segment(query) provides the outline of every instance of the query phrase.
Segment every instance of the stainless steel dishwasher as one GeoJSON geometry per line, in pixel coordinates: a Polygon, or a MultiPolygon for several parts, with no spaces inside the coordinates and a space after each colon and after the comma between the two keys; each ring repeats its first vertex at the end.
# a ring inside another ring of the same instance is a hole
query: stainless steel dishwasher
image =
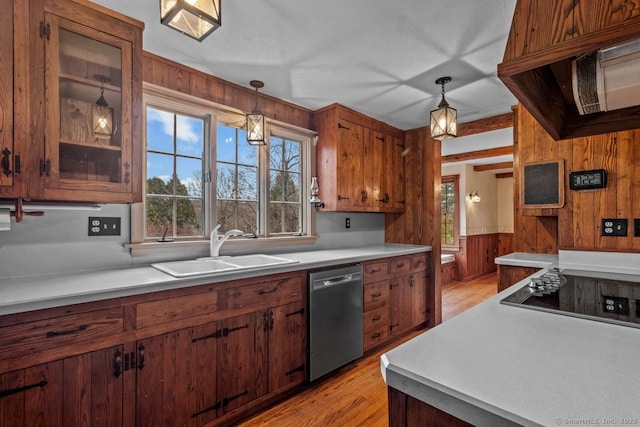
{"type": "Polygon", "coordinates": [[[358,264],[309,272],[309,279],[309,366],[310,380],[312,381],[330,372],[363,355],[363,299],[362,266],[358,264]]]}

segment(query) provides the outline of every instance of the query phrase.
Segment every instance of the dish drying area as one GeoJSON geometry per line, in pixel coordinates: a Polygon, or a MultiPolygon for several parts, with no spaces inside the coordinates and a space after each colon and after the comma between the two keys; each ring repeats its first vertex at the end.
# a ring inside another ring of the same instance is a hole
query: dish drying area
{"type": "Polygon", "coordinates": [[[193,260],[163,262],[151,264],[155,269],[179,278],[242,270],[248,270],[258,268],[265,268],[298,263],[300,261],[291,259],[262,254],[251,254],[253,255],[230,256],[201,258],[193,260]]]}

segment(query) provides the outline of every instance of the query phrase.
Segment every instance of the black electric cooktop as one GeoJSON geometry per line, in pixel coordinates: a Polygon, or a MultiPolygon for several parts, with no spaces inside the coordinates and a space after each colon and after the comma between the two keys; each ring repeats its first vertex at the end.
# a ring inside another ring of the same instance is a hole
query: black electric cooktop
{"type": "Polygon", "coordinates": [[[515,306],[564,315],[640,328],[640,276],[626,274],[593,272],[589,271],[549,269],[546,273],[539,277],[534,278],[526,285],[502,300],[501,303],[515,306]]]}

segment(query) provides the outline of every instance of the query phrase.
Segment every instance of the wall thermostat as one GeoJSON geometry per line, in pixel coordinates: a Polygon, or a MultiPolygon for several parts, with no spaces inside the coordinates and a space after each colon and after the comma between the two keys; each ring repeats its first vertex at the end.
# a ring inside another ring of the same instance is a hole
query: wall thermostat
{"type": "Polygon", "coordinates": [[[573,172],[570,173],[570,189],[575,190],[580,190],[600,188],[606,187],[607,179],[607,175],[605,169],[601,169],[597,170],[593,170],[573,172]]]}

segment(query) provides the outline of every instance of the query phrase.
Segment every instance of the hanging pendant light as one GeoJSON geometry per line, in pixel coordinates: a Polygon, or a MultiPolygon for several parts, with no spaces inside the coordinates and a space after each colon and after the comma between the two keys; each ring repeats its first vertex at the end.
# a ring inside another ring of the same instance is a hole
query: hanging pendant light
{"type": "Polygon", "coordinates": [[[263,81],[253,80],[249,84],[256,89],[255,94],[255,105],[253,111],[246,115],[246,131],[247,141],[249,145],[266,145],[265,134],[265,120],[264,116],[258,107],[258,90],[264,86],[263,81]]]}
{"type": "Polygon", "coordinates": [[[445,90],[444,86],[452,80],[451,77],[442,77],[437,79],[435,83],[442,86],[442,97],[441,101],[436,109],[431,111],[430,115],[431,137],[434,139],[441,141],[450,138],[456,137],[457,131],[457,113],[456,109],[450,107],[445,98],[445,90]]]}
{"type": "MultiPolygon", "coordinates": [[[[114,131],[114,118],[113,109],[108,104],[104,96],[104,87],[100,86],[100,97],[92,107],[92,116],[94,139],[97,143],[109,144],[114,131]]],[[[98,81],[103,85],[110,82],[110,78],[108,76],[100,75],[94,75],[94,79],[98,81]]]]}
{"type": "Polygon", "coordinates": [[[215,30],[221,26],[221,0],[160,0],[160,7],[161,23],[199,41],[201,41],[215,30]]]}

